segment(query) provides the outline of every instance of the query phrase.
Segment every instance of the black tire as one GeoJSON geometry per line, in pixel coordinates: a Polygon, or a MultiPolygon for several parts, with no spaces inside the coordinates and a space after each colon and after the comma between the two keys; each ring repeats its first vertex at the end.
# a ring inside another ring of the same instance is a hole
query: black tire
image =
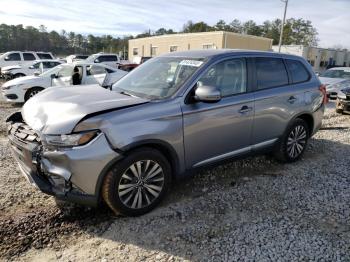
{"type": "Polygon", "coordinates": [[[21,77],[26,76],[26,75],[22,73],[18,73],[14,75],[13,78],[13,79],[21,77]]]}
{"type": "Polygon", "coordinates": [[[307,146],[307,143],[310,136],[310,132],[309,128],[307,124],[303,119],[297,118],[290,123],[285,132],[278,143],[274,152],[274,156],[278,161],[286,163],[290,162],[294,162],[298,160],[304,153],[307,146]],[[300,137],[304,137],[299,140],[295,137],[293,140],[293,134],[300,133],[300,137]],[[303,135],[305,130],[305,138],[303,135]],[[296,144],[296,140],[298,145],[293,145],[296,144]],[[295,154],[294,156],[293,151],[295,154]]]}
{"type": "Polygon", "coordinates": [[[29,100],[32,97],[43,90],[43,88],[39,87],[34,87],[28,90],[27,91],[24,98],[25,98],[25,102],[29,100]]]}
{"type": "Polygon", "coordinates": [[[123,159],[110,168],[104,179],[102,187],[102,197],[109,207],[117,214],[129,216],[138,216],[147,213],[156,207],[162,200],[169,189],[171,182],[171,167],[167,159],[157,150],[150,148],[141,148],[131,152],[123,159]],[[141,174],[141,178],[137,177],[140,172],[141,174]],[[159,192],[155,191],[154,187],[156,187],[159,192]],[[153,176],[147,179],[148,175],[153,176]],[[155,198],[154,193],[158,194],[155,198]],[[157,168],[152,172],[153,168],[157,168]],[[157,172],[157,176],[153,174],[157,172]],[[150,185],[153,188],[149,189],[150,185]]]}

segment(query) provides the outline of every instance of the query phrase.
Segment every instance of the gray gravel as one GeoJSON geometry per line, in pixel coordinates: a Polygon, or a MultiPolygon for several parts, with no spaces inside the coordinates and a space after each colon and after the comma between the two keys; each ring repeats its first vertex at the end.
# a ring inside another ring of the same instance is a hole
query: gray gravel
{"type": "MultiPolygon", "coordinates": [[[[58,243],[37,248],[30,245],[15,256],[16,260],[107,261],[180,261],[184,260],[201,261],[350,261],[350,178],[349,174],[350,138],[350,116],[335,114],[331,108],[326,113],[323,127],[310,142],[308,150],[301,161],[291,164],[279,164],[269,157],[261,156],[234,162],[201,172],[191,178],[177,183],[168,197],[159,208],[141,217],[134,218],[114,217],[99,210],[89,217],[97,220],[95,226],[82,218],[79,227],[72,227],[72,231],[67,233],[56,231],[55,238],[58,243]]],[[[54,207],[52,199],[39,193],[30,187],[20,175],[13,161],[8,155],[6,140],[0,136],[0,212],[0,222],[37,210],[51,212],[54,207]]],[[[61,218],[64,223],[71,223],[68,216],[61,218]]],[[[72,209],[80,214],[91,211],[72,209]]],[[[3,257],[14,259],[7,254],[3,253],[3,257]]]]}

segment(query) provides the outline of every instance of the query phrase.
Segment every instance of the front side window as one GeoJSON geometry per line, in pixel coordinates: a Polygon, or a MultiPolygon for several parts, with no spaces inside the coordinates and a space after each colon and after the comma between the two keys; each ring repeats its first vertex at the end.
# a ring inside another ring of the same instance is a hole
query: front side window
{"type": "Polygon", "coordinates": [[[246,92],[247,82],[246,64],[245,59],[238,58],[221,62],[210,67],[206,73],[199,79],[198,83],[199,85],[214,86],[221,90],[221,94],[223,97],[246,92]]]}
{"type": "Polygon", "coordinates": [[[286,61],[290,74],[291,72],[292,83],[295,83],[293,84],[304,82],[309,80],[310,76],[307,70],[303,64],[299,61],[287,59],[286,61]]]}
{"type": "Polygon", "coordinates": [[[92,66],[86,66],[87,75],[92,75],[105,74],[106,72],[105,68],[101,66],[90,65],[92,66]]]}
{"type": "Polygon", "coordinates": [[[71,77],[73,73],[73,67],[71,66],[61,66],[57,74],[58,77],[71,77]]]}
{"type": "Polygon", "coordinates": [[[287,72],[282,59],[278,58],[264,58],[260,57],[255,59],[256,72],[257,80],[257,86],[258,90],[276,87],[281,86],[288,85],[288,77],[287,72]]]}
{"type": "Polygon", "coordinates": [[[23,53],[23,59],[26,61],[32,61],[36,59],[34,55],[31,53],[23,53]]]}
{"type": "Polygon", "coordinates": [[[156,57],[141,65],[129,73],[120,80],[114,84],[112,89],[116,91],[129,93],[136,96],[149,98],[152,99],[162,99],[173,95],[185,82],[188,79],[194,74],[203,63],[203,58],[170,57],[169,57],[156,57]]]}
{"type": "Polygon", "coordinates": [[[5,61],[21,61],[21,58],[19,53],[12,53],[8,55],[5,59],[5,61]]]}
{"type": "Polygon", "coordinates": [[[43,68],[48,69],[46,68],[51,68],[56,66],[61,63],[53,62],[43,62],[43,68]]]}
{"type": "Polygon", "coordinates": [[[39,69],[41,62],[40,62],[33,64],[31,68],[35,69],[39,69]]]}

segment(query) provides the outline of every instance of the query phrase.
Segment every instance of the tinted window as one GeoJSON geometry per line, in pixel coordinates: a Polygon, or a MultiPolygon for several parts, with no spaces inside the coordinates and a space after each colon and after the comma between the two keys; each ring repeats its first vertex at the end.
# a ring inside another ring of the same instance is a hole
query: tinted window
{"type": "Polygon", "coordinates": [[[39,62],[34,64],[33,63],[32,68],[37,69],[40,67],[41,62],[39,62]]]}
{"type": "Polygon", "coordinates": [[[226,61],[213,65],[215,66],[210,67],[206,74],[199,79],[199,85],[205,85],[218,87],[221,91],[221,96],[227,96],[246,92],[246,65],[244,59],[235,59],[226,61]]]}
{"type": "Polygon", "coordinates": [[[350,71],[346,71],[341,69],[329,69],[331,70],[327,70],[320,75],[321,77],[336,78],[343,78],[350,79],[350,71]]]}
{"type": "Polygon", "coordinates": [[[118,61],[117,56],[101,56],[98,58],[99,62],[109,62],[118,61]]]}
{"type": "Polygon", "coordinates": [[[304,82],[308,80],[310,76],[307,70],[301,62],[294,60],[286,60],[289,71],[291,73],[292,81],[293,83],[297,83],[304,82]]]}
{"type": "Polygon", "coordinates": [[[43,62],[43,67],[46,68],[51,68],[56,66],[61,63],[55,62],[43,62]]]}
{"type": "Polygon", "coordinates": [[[52,59],[52,56],[50,54],[46,53],[37,53],[37,54],[40,59],[52,59]]]}
{"type": "Polygon", "coordinates": [[[12,53],[8,55],[5,59],[7,61],[21,61],[21,58],[19,53],[12,53]]]}
{"type": "Polygon", "coordinates": [[[31,61],[36,59],[34,55],[31,53],[23,53],[23,59],[26,61],[31,61]]]}
{"type": "Polygon", "coordinates": [[[276,58],[256,58],[255,62],[256,66],[257,82],[257,87],[259,90],[269,88],[286,85],[288,84],[288,76],[282,59],[276,58]]]}

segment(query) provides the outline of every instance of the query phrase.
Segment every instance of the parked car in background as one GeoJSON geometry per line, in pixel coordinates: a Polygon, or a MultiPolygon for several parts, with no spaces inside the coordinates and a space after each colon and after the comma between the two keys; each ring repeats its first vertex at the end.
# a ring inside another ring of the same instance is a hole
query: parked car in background
{"type": "Polygon", "coordinates": [[[27,101],[27,100],[46,88],[53,86],[62,86],[83,85],[98,84],[103,87],[107,88],[122,77],[127,74],[127,72],[101,64],[93,64],[79,62],[71,64],[61,64],[37,76],[27,76],[14,79],[9,81],[2,85],[2,94],[7,102],[22,103],[27,101]],[[75,78],[78,83],[73,83],[73,75],[77,73],[78,78],[75,78]],[[75,69],[78,72],[74,72],[75,69]]]}
{"type": "Polygon", "coordinates": [[[342,84],[339,84],[339,89],[341,90],[337,93],[336,108],[336,112],[341,114],[346,113],[350,114],[350,78],[349,80],[345,80],[340,83],[342,84]]]}
{"type": "Polygon", "coordinates": [[[67,63],[71,63],[84,60],[88,58],[89,56],[90,55],[74,54],[72,55],[70,55],[65,58],[67,62],[67,63]]]}
{"type": "Polygon", "coordinates": [[[40,74],[48,70],[49,69],[61,64],[61,62],[57,60],[35,60],[34,62],[23,65],[16,65],[3,67],[1,73],[2,77],[6,80],[8,80],[20,77],[26,76],[30,76],[36,74],[40,74]]]}
{"type": "Polygon", "coordinates": [[[14,154],[24,175],[42,191],[62,200],[94,205],[103,199],[115,213],[133,216],[144,214],[156,207],[166,194],[172,181],[186,174],[189,170],[206,166],[231,158],[247,156],[259,152],[272,152],[277,159],[284,162],[292,162],[300,159],[306,149],[308,140],[321,126],[325,105],[327,100],[325,88],[313,72],[312,68],[303,58],[285,54],[267,52],[228,50],[223,49],[180,52],[174,52],[154,58],[131,72],[113,85],[112,91],[92,86],[46,90],[26,103],[21,113],[16,113],[8,118],[8,134],[14,154]]]}
{"type": "Polygon", "coordinates": [[[136,68],[137,67],[141,64],[147,61],[153,57],[140,57],[139,62],[140,63],[129,63],[121,64],[119,65],[119,69],[129,72],[136,68]]]}
{"type": "Polygon", "coordinates": [[[27,64],[25,63],[31,62],[35,60],[48,59],[54,59],[54,56],[49,52],[39,52],[27,51],[23,52],[19,51],[10,51],[0,55],[0,74],[1,72],[1,68],[6,66],[27,64]]]}
{"type": "Polygon", "coordinates": [[[326,85],[327,95],[330,99],[337,99],[337,95],[340,90],[340,88],[343,88],[341,82],[347,79],[350,79],[350,67],[335,67],[325,71],[321,74],[319,76],[320,81],[324,84],[326,85]]]}
{"type": "Polygon", "coordinates": [[[101,53],[97,53],[99,54],[94,54],[88,57],[86,60],[87,63],[100,63],[113,67],[118,68],[121,63],[119,56],[115,54],[101,53]]]}

